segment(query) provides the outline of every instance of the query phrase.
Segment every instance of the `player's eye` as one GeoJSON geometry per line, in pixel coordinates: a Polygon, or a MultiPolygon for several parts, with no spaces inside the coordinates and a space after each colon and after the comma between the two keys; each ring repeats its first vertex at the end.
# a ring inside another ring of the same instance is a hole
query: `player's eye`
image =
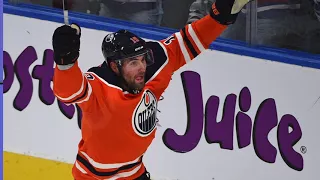
{"type": "Polygon", "coordinates": [[[130,60],[130,65],[134,66],[138,65],[138,61],[136,60],[132,60],[131,62],[130,60]]]}

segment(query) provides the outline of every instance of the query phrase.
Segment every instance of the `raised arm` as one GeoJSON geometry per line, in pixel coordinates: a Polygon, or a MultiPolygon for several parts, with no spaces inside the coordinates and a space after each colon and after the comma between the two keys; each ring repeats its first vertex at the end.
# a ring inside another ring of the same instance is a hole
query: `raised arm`
{"type": "Polygon", "coordinates": [[[240,11],[250,0],[216,0],[216,2],[212,4],[212,8],[209,14],[198,20],[191,23],[187,25],[178,32],[167,38],[161,41],[166,48],[168,52],[172,57],[169,62],[173,67],[174,71],[178,69],[185,64],[189,62],[199,55],[203,51],[209,48],[209,45],[226,29],[228,25],[233,24],[236,20],[237,16],[240,11]]]}
{"type": "Polygon", "coordinates": [[[64,25],[56,29],[53,36],[53,41],[54,59],[56,66],[54,70],[53,85],[53,91],[56,97],[62,102],[69,104],[77,103],[83,109],[89,106],[89,103],[93,98],[92,88],[86,77],[79,68],[77,60],[79,56],[80,42],[81,31],[79,26],[73,24],[72,26],[64,25]]]}

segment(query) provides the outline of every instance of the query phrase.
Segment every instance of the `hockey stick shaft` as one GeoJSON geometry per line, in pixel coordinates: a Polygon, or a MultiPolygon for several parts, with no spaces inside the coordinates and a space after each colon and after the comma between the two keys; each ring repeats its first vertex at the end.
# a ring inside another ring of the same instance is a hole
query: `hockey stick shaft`
{"type": "Polygon", "coordinates": [[[63,2],[63,9],[64,19],[64,23],[67,25],[69,25],[68,8],[66,7],[68,7],[67,4],[67,0],[62,0],[63,2]]]}

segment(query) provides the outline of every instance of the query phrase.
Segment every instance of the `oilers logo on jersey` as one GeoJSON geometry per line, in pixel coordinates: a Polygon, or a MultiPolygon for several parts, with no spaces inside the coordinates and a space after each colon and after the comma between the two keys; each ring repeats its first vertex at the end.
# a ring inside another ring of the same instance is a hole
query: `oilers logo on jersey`
{"type": "Polygon", "coordinates": [[[148,136],[155,129],[157,121],[156,115],[157,109],[157,100],[155,96],[150,90],[146,90],[143,94],[141,99],[139,103],[135,109],[132,120],[132,125],[134,130],[136,134],[142,137],[148,136]]]}

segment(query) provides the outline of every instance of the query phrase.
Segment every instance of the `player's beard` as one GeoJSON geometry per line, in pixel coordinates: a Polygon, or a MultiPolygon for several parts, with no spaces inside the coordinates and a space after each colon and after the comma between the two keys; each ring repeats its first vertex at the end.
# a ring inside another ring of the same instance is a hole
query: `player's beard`
{"type": "Polygon", "coordinates": [[[138,83],[134,82],[135,83],[131,83],[129,84],[130,88],[131,89],[140,91],[144,88],[145,84],[145,82],[138,83]]]}
{"type": "Polygon", "coordinates": [[[127,78],[125,78],[126,84],[128,89],[132,90],[136,90],[141,91],[145,86],[145,73],[141,73],[129,79],[127,78]],[[136,78],[140,76],[143,76],[143,78],[141,82],[137,82],[136,78]]]}
{"type": "Polygon", "coordinates": [[[145,73],[141,74],[138,76],[143,76],[143,79],[140,79],[143,81],[139,82],[136,82],[136,78],[138,77],[134,77],[129,85],[130,87],[131,88],[135,90],[139,90],[140,91],[144,88],[145,84],[145,74],[143,74],[145,73]]]}

